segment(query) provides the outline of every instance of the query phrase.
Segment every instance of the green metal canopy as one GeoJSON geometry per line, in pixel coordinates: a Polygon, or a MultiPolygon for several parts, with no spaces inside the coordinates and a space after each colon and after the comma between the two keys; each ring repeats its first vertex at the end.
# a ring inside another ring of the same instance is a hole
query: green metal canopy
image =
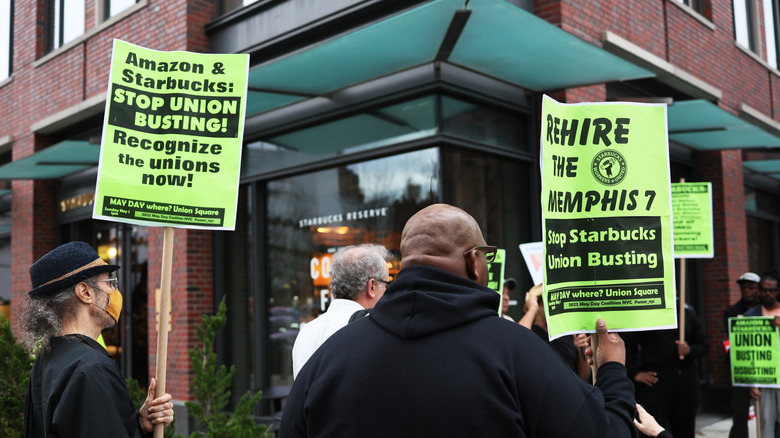
{"type": "Polygon", "coordinates": [[[98,165],[100,150],[100,145],[93,145],[86,141],[78,141],[68,140],[56,144],[27,157],[11,162],[0,167],[0,180],[31,179],[56,179],[98,165]]]}
{"type": "Polygon", "coordinates": [[[363,82],[432,62],[446,62],[535,91],[551,90],[598,83],[653,77],[653,73],[584,41],[520,8],[502,0],[434,0],[418,7],[343,35],[308,49],[250,70],[247,115],[252,116],[292,103],[315,97],[325,97],[338,90],[363,82]]]}
{"type": "Polygon", "coordinates": [[[734,115],[706,100],[677,101],[668,107],[668,123],[669,139],[697,150],[713,150],[776,147],[780,147],[780,138],[734,115]]]}
{"type": "Polygon", "coordinates": [[[763,160],[747,161],[743,163],[744,167],[758,173],[762,173],[772,177],[780,179],[780,159],[773,159],[769,160],[763,160]]]}

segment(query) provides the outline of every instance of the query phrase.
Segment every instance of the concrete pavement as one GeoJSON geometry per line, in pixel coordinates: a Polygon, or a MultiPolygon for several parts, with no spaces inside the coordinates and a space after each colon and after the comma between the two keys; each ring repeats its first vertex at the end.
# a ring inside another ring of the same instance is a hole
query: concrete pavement
{"type": "MultiPolygon", "coordinates": [[[[697,417],[696,421],[697,425],[696,430],[696,434],[697,438],[728,438],[729,431],[731,427],[732,423],[731,417],[713,414],[702,414],[697,417]]],[[[749,421],[748,425],[750,438],[757,438],[756,429],[756,419],[749,421]]]]}

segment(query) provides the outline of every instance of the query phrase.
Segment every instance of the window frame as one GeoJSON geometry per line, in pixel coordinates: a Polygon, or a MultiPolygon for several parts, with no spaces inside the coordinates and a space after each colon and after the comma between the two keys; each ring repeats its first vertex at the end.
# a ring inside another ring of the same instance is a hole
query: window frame
{"type": "Polygon", "coordinates": [[[39,66],[69,49],[131,15],[148,6],[149,0],[135,0],[134,4],[118,12],[114,16],[104,19],[102,19],[106,9],[106,2],[111,0],[83,0],[85,5],[85,28],[83,33],[70,41],[55,48],[53,46],[53,29],[51,25],[54,12],[52,6],[54,1],[62,1],[60,0],[47,0],[43,18],[43,51],[32,65],[35,67],[39,66]],[[94,6],[92,9],[88,6],[94,6]]]}
{"type": "Polygon", "coordinates": [[[766,62],[773,69],[777,70],[780,63],[780,0],[764,0],[764,30],[766,49],[766,62]],[[771,12],[767,11],[767,3],[771,8],[771,12]]]}
{"type": "Polygon", "coordinates": [[[54,52],[74,41],[78,41],[87,31],[87,22],[86,18],[87,2],[92,0],[79,0],[83,6],[83,27],[81,33],[65,42],[65,23],[70,20],[66,20],[66,14],[62,13],[66,7],[65,0],[48,0],[46,4],[45,36],[45,40],[46,53],[54,52]]]}
{"type": "MultiPolygon", "coordinates": [[[[7,53],[4,53],[4,49],[0,48],[0,56],[7,59],[7,71],[0,70],[0,83],[10,78],[13,73],[13,58],[14,50],[13,52],[14,40],[14,0],[8,0],[8,31],[7,35],[8,39],[7,49],[7,53]]],[[[4,13],[6,11],[0,11],[0,14],[4,13]]],[[[0,41],[2,41],[1,37],[0,41]]]]}
{"type": "Polygon", "coordinates": [[[103,23],[115,17],[120,15],[124,12],[132,8],[138,4],[142,0],[132,0],[133,4],[126,7],[125,8],[115,12],[112,14],[111,8],[111,4],[112,0],[96,0],[95,8],[96,6],[96,25],[99,26],[103,23]]]}
{"type": "Polygon", "coordinates": [[[734,38],[737,45],[755,54],[761,54],[761,38],[760,31],[757,0],[732,0],[732,19],[734,38]],[[743,2],[745,10],[744,23],[740,23],[737,16],[737,2],[743,2]],[[743,41],[740,34],[740,24],[744,24],[747,41],[743,41]]]}

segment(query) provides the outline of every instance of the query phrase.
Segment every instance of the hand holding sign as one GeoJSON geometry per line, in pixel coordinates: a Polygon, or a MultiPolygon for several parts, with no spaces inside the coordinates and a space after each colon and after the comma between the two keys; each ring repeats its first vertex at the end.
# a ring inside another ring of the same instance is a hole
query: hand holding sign
{"type": "Polygon", "coordinates": [[[617,362],[624,365],[626,354],[625,345],[621,337],[617,334],[608,332],[605,321],[601,318],[599,318],[596,325],[596,333],[590,336],[590,342],[591,346],[586,350],[589,365],[595,365],[594,377],[598,368],[605,363],[610,362],[617,362]]]}

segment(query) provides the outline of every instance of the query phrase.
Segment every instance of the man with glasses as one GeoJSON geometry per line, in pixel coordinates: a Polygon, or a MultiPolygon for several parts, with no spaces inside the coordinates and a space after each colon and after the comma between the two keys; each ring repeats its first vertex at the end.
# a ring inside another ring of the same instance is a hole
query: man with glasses
{"type": "Polygon", "coordinates": [[[372,308],[383,295],[389,284],[389,270],[387,262],[392,259],[392,255],[385,247],[371,244],[343,247],[334,254],[329,271],[332,300],[327,311],[317,318],[301,327],[292,349],[293,378],[295,378],[313,353],[332,335],[347,324],[355,312],[372,308]]]}
{"type": "Polygon", "coordinates": [[[295,381],[283,412],[280,437],[415,437],[480,436],[503,437],[629,437],[635,435],[633,386],[626,375],[624,346],[619,336],[608,332],[602,319],[597,323],[599,346],[592,356],[598,368],[596,387],[574,376],[534,332],[497,316],[500,295],[486,287],[489,276],[487,264],[497,249],[486,245],[478,223],[463,210],[442,203],[424,208],[407,221],[401,236],[402,271],[368,316],[348,325],[330,338],[310,359],[295,381]]]}
{"type": "MultiPolygon", "coordinates": [[[[744,314],[745,317],[753,316],[774,317],[773,325],[780,325],[780,304],[778,301],[778,280],[780,276],[776,270],[772,269],[762,273],[759,285],[759,297],[760,305],[753,307],[744,314]]],[[[750,387],[751,396],[759,401],[760,436],[765,437],[775,437],[775,433],[776,423],[780,417],[778,411],[780,408],[780,389],[774,388],[758,388],[750,387]]]]}
{"type": "Polygon", "coordinates": [[[169,425],[173,420],[173,407],[170,394],[154,399],[156,383],[152,378],[146,400],[139,412],[134,409],[118,364],[96,340],[102,331],[117,324],[121,312],[122,298],[116,278],[109,276],[120,267],[105,263],[89,244],[82,242],[71,242],[60,246],[43,256],[29,268],[33,289],[28,292],[29,299],[23,303],[20,318],[20,339],[36,359],[30,375],[25,403],[25,438],[58,436],[87,437],[141,437],[151,433],[155,424],[169,425]]]}

